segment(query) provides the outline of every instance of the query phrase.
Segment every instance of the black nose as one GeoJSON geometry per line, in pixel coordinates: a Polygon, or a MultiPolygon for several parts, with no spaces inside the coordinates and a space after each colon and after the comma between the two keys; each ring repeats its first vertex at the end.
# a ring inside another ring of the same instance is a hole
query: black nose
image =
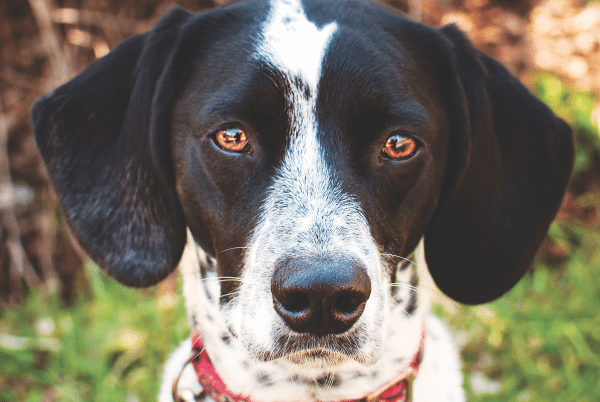
{"type": "Polygon", "coordinates": [[[371,286],[369,278],[364,267],[356,262],[343,259],[330,260],[288,260],[278,265],[272,279],[271,286],[275,309],[291,329],[300,333],[308,333],[318,336],[324,336],[330,334],[339,334],[345,332],[360,318],[370,294],[371,286]]]}

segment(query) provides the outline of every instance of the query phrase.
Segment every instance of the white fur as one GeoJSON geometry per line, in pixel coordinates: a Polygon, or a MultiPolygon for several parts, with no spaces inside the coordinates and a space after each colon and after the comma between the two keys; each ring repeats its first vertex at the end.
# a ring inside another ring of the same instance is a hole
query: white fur
{"type": "Polygon", "coordinates": [[[190,358],[192,350],[191,347],[191,340],[188,338],[181,343],[173,352],[166,363],[162,378],[163,378],[158,397],[158,401],[163,402],[168,401],[173,402],[172,393],[173,382],[179,377],[178,385],[178,395],[186,401],[194,401],[196,396],[201,394],[203,388],[198,381],[197,376],[191,364],[184,368],[186,361],[190,358]]]}
{"type": "Polygon", "coordinates": [[[262,31],[262,39],[257,49],[257,58],[265,59],[278,69],[293,78],[301,78],[315,93],[320,76],[321,65],[326,49],[337,26],[335,22],[328,24],[320,29],[307,19],[300,0],[272,0],[270,14],[262,31]]]}
{"type": "Polygon", "coordinates": [[[429,313],[425,320],[427,335],[424,348],[424,357],[418,374],[413,385],[414,402],[464,402],[466,398],[462,384],[463,380],[459,355],[451,334],[439,318],[429,313]]]}

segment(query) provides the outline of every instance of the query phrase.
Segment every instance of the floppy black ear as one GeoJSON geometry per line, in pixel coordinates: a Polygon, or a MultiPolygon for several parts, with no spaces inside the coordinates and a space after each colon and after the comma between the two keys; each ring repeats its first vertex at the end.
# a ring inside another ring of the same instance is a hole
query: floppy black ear
{"type": "Polygon", "coordinates": [[[441,31],[449,41],[452,48],[455,85],[449,103],[451,107],[452,133],[447,180],[439,206],[425,235],[425,254],[432,277],[443,292],[459,302],[474,304],[488,302],[502,295],[518,282],[530,265],[535,253],[559,207],[570,176],[574,154],[573,138],[569,127],[523,87],[502,65],[474,49],[460,31],[453,26],[446,26],[441,31]]]}
{"type": "Polygon", "coordinates": [[[82,245],[94,260],[112,276],[127,285],[146,286],[157,283],[176,267],[184,247],[186,236],[183,214],[176,195],[169,153],[169,130],[170,106],[177,84],[168,73],[170,61],[177,48],[180,32],[193,15],[177,7],[164,16],[153,30],[125,41],[74,79],[37,101],[32,110],[36,140],[62,205],[65,215],[82,245]]]}

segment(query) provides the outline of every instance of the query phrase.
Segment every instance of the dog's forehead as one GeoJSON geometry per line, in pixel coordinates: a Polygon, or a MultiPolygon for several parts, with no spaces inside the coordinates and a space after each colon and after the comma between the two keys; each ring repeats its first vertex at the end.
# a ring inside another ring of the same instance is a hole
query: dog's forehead
{"type": "Polygon", "coordinates": [[[290,77],[296,79],[300,79],[312,89],[316,89],[320,75],[323,58],[327,47],[337,27],[336,23],[332,22],[320,28],[313,22],[309,21],[305,13],[301,0],[271,0],[268,18],[263,24],[260,41],[257,47],[257,56],[290,77]]]}
{"type": "MultiPolygon", "coordinates": [[[[280,78],[288,82],[281,88],[287,88],[287,116],[292,137],[311,134],[306,125],[313,125],[315,135],[324,147],[337,136],[350,136],[353,144],[357,145],[376,137],[364,136],[365,132],[377,133],[389,124],[401,123],[408,129],[418,129],[427,126],[433,116],[428,116],[431,90],[418,78],[427,67],[418,61],[416,53],[403,46],[405,34],[395,37],[390,31],[406,24],[405,31],[414,23],[388,10],[371,4],[348,2],[348,8],[334,2],[324,4],[307,0],[270,0],[268,15],[261,23],[259,38],[255,46],[254,59],[262,62],[278,73],[280,78]]],[[[418,28],[412,36],[412,41],[420,41],[418,28]]]]}
{"type": "MultiPolygon", "coordinates": [[[[396,38],[397,27],[406,25],[404,31],[409,32],[412,22],[388,9],[374,4],[350,1],[342,3],[307,0],[271,0],[265,3],[243,3],[231,10],[241,18],[231,19],[229,13],[216,13],[214,26],[228,31],[215,33],[209,45],[200,48],[210,50],[195,59],[189,82],[177,106],[193,124],[196,132],[208,132],[224,122],[239,122],[252,132],[254,142],[263,148],[268,166],[277,166],[292,138],[305,135],[307,125],[312,126],[312,133],[324,147],[333,147],[341,141],[357,149],[377,140],[377,134],[384,135],[382,128],[390,126],[389,122],[420,122],[430,120],[425,112],[431,109],[422,98],[429,97],[431,91],[412,88],[427,80],[418,79],[426,70],[416,58],[418,53],[404,47],[405,39],[396,38]],[[234,35],[224,40],[225,33],[234,35]],[[235,24],[222,24],[234,20],[235,24]],[[367,137],[364,133],[377,133],[367,137]]],[[[411,41],[419,41],[419,32],[409,35],[411,41]]]]}
{"type": "MultiPolygon", "coordinates": [[[[403,47],[402,33],[392,40],[389,30],[393,27],[416,24],[388,10],[382,10],[372,5],[351,3],[349,11],[334,2],[323,5],[315,9],[313,2],[298,0],[270,0],[268,16],[261,23],[259,39],[256,43],[254,58],[264,62],[288,81],[287,88],[305,90],[305,96],[318,97],[318,92],[328,92],[325,96],[336,102],[343,100],[336,96],[330,97],[331,85],[337,85],[336,92],[346,87],[351,91],[359,91],[375,95],[403,106],[414,99],[421,90],[414,90],[415,81],[402,77],[415,77],[425,66],[416,61],[417,55],[403,47]],[[326,74],[328,82],[322,82],[326,74]]],[[[419,29],[411,35],[411,41],[420,42],[419,29]]],[[[351,99],[359,99],[361,94],[352,93],[351,99]]]]}

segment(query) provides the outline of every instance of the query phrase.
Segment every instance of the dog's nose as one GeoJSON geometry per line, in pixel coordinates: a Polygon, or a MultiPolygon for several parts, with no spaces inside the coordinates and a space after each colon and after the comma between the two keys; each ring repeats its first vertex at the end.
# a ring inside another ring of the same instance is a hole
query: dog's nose
{"type": "Polygon", "coordinates": [[[288,260],[278,265],[271,282],[271,288],[275,308],[277,312],[291,329],[297,332],[323,336],[330,334],[339,334],[348,330],[360,318],[371,291],[371,286],[369,278],[364,267],[357,262],[341,259],[330,260],[288,260]]]}

